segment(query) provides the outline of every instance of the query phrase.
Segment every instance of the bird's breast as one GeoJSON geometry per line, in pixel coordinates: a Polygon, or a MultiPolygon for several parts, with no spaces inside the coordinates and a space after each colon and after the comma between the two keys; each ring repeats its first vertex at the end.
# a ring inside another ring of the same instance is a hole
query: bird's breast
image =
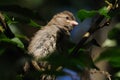
{"type": "Polygon", "coordinates": [[[35,58],[36,59],[43,58],[47,56],[48,56],[55,51],[56,51],[56,39],[57,41],[56,37],[57,35],[56,34],[58,33],[53,32],[55,33],[51,32],[51,33],[47,31],[49,30],[41,30],[39,31],[38,31],[34,37],[32,39],[28,48],[29,53],[31,53],[35,58]]]}

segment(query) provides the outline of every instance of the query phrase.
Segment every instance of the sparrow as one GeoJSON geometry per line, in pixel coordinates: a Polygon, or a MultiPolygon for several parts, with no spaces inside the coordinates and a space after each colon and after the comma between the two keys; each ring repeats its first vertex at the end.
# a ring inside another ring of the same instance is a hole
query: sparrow
{"type": "Polygon", "coordinates": [[[39,60],[47,57],[48,57],[53,54],[57,53],[62,54],[65,44],[69,39],[70,38],[70,34],[71,30],[75,27],[74,26],[78,25],[78,23],[75,19],[74,15],[70,12],[68,11],[65,11],[61,12],[57,14],[54,16],[53,17],[48,23],[47,25],[42,27],[41,29],[36,32],[33,38],[32,38],[28,47],[28,53],[33,56],[34,60],[33,58],[32,63],[37,70],[40,70],[40,66],[37,64],[41,61],[39,60]]]}

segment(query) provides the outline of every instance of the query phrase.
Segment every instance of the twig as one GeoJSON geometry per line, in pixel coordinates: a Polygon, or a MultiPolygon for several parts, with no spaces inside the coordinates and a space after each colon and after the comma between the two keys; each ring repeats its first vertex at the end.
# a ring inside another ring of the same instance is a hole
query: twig
{"type": "MultiPolygon", "coordinates": [[[[102,28],[106,25],[110,25],[107,23],[111,20],[106,20],[101,26],[100,23],[104,20],[105,16],[101,15],[100,14],[98,18],[90,28],[88,31],[90,35],[87,37],[83,37],[82,40],[80,40],[78,44],[76,46],[71,53],[71,56],[77,56],[79,49],[82,48],[85,43],[93,33],[97,31],[98,29],[102,28]]],[[[108,1],[105,2],[108,4],[107,10],[108,8],[108,13],[112,10],[117,9],[117,7],[113,9],[113,6],[116,6],[118,4],[115,2],[119,2],[119,0],[115,0],[114,4],[108,3],[108,1]]]]}
{"type": "Polygon", "coordinates": [[[7,23],[5,22],[4,17],[0,12],[0,22],[4,30],[5,31],[3,31],[5,35],[9,38],[11,38],[15,37],[15,36],[10,29],[7,23]]]}

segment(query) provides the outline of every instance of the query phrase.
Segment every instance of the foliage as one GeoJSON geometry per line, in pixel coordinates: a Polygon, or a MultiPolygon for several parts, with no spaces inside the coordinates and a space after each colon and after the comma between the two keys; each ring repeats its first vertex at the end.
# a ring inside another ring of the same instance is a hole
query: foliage
{"type": "MultiPolygon", "coordinates": [[[[10,39],[5,33],[4,35],[5,30],[2,24],[0,24],[0,79],[6,80],[10,79],[11,80],[23,80],[23,79],[26,75],[25,76],[22,72],[22,69],[24,64],[27,60],[28,58],[32,60],[31,56],[30,56],[26,54],[27,50],[28,41],[26,36],[27,35],[12,33],[16,35],[10,39]]],[[[65,51],[69,52],[65,55],[52,55],[47,58],[43,59],[43,60],[47,61],[53,65],[56,66],[51,70],[41,72],[35,71],[37,72],[30,72],[30,74],[26,76],[29,77],[37,77],[42,73],[60,75],[64,74],[63,73],[63,71],[60,71],[56,72],[55,70],[53,69],[58,68],[60,66],[74,70],[78,72],[82,72],[86,68],[98,68],[95,66],[95,62],[92,59],[90,54],[87,53],[89,53],[87,46],[92,43],[92,40],[91,40],[82,45],[79,49],[76,56],[71,56],[71,53],[76,46],[75,45],[73,46],[71,42],[72,47],[65,51]]],[[[115,47],[108,48],[103,52],[101,54],[97,59],[96,62],[98,61],[105,60],[109,61],[110,64],[115,68],[119,68],[120,66],[120,41],[119,35],[120,31],[120,25],[119,27],[113,28],[112,31],[109,32],[108,36],[111,40],[112,39],[116,40],[117,44],[115,47]]],[[[12,16],[8,13],[7,12],[3,12],[4,14],[5,20],[8,25],[13,24],[17,27],[18,27],[18,24],[23,24],[22,21],[29,26],[31,26],[35,28],[40,28],[40,25],[36,22],[33,20],[37,19],[35,18],[40,19],[39,17],[37,18],[36,13],[30,10],[25,8],[21,8],[20,6],[15,7],[17,8],[24,12],[23,15],[20,11],[20,13],[13,10],[12,12],[17,14],[19,16],[12,16]],[[26,18],[26,13],[30,13],[31,12],[31,14],[29,14],[26,18]],[[33,18],[32,16],[33,14],[33,18]]],[[[82,21],[86,19],[94,16],[98,14],[104,16],[104,17],[109,19],[113,17],[109,13],[109,11],[106,6],[97,10],[93,10],[89,11],[84,9],[78,11],[78,15],[77,13],[78,18],[82,21]]],[[[119,73],[118,71],[117,73],[119,73]]],[[[119,77],[118,75],[117,77],[119,77]]],[[[10,10],[10,7],[9,8],[10,10]]]]}
{"type": "Polygon", "coordinates": [[[116,27],[115,27],[109,32],[108,37],[109,39],[117,41],[115,42],[118,44],[113,47],[109,48],[103,52],[97,60],[97,61],[105,59],[109,61],[111,61],[109,62],[113,65],[112,66],[116,67],[120,67],[119,63],[120,65],[120,53],[119,55],[120,51],[120,46],[119,42],[120,38],[118,37],[119,35],[120,29],[120,25],[118,24],[116,24],[116,27]]]}
{"type": "Polygon", "coordinates": [[[39,27],[41,26],[32,20],[31,19],[29,25],[32,25],[30,26],[41,28],[39,27]]]}
{"type": "Polygon", "coordinates": [[[120,78],[120,76],[116,74],[120,72],[119,70],[120,66],[120,41],[119,43],[120,39],[119,37],[120,29],[120,24],[119,26],[120,23],[117,23],[119,24],[115,24],[117,25],[109,32],[108,37],[110,40],[115,40],[117,45],[113,46],[115,47],[110,47],[106,49],[106,50],[102,52],[100,56],[96,59],[96,61],[107,60],[109,63],[114,69],[119,69],[115,72],[114,76],[114,79],[117,80],[119,80],[120,78]]]}
{"type": "Polygon", "coordinates": [[[93,10],[89,11],[84,9],[78,11],[78,18],[82,21],[87,18],[95,16],[97,14],[103,15],[108,18],[109,18],[111,17],[107,14],[108,12],[108,11],[107,7],[104,7],[98,10],[93,10]]]}

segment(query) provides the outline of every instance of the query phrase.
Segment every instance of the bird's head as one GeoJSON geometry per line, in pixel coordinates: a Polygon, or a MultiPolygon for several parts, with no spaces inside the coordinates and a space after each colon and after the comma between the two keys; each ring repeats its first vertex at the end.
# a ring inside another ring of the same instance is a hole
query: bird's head
{"type": "Polygon", "coordinates": [[[71,31],[72,30],[74,26],[78,25],[78,24],[75,20],[75,18],[71,12],[67,11],[62,11],[64,12],[59,13],[52,18],[52,20],[47,24],[51,25],[49,24],[53,25],[52,24],[58,25],[56,26],[60,28],[67,29],[69,31],[71,31]]]}

